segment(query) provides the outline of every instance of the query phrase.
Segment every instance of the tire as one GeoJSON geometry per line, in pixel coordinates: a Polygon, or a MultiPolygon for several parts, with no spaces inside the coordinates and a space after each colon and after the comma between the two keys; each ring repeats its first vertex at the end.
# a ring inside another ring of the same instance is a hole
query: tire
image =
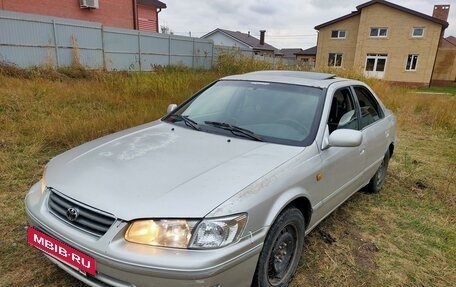
{"type": "Polygon", "coordinates": [[[383,159],[381,164],[374,175],[370,180],[367,186],[366,187],[367,192],[372,193],[379,193],[382,188],[384,184],[387,173],[388,165],[390,157],[390,154],[388,149],[383,159]]]}
{"type": "Polygon", "coordinates": [[[296,208],[292,207],[284,210],[278,217],[271,227],[266,237],[257,265],[252,284],[253,287],[283,287],[288,286],[296,271],[301,255],[304,243],[305,225],[305,220],[303,214],[296,208]]]}

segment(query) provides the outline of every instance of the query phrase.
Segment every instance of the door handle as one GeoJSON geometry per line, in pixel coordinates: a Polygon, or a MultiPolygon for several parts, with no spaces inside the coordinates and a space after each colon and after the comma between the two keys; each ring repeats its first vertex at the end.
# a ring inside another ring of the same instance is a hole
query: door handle
{"type": "Polygon", "coordinates": [[[365,149],[363,149],[360,151],[360,155],[363,155],[365,153],[365,149]]]}

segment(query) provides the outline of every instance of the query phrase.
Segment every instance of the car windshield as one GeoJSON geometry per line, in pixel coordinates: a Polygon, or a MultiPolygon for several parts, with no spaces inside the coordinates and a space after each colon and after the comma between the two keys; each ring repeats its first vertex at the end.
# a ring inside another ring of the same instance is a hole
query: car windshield
{"type": "Polygon", "coordinates": [[[224,80],[217,82],[190,99],[170,115],[163,119],[169,122],[189,126],[182,118],[189,119],[200,129],[205,132],[232,134],[254,140],[302,146],[310,144],[315,136],[323,100],[324,91],[318,88],[296,85],[278,83],[224,80]]]}

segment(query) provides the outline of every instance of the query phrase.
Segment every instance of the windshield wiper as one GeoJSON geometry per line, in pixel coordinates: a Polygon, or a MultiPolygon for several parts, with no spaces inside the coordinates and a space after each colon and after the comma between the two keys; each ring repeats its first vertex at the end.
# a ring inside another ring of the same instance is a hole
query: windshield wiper
{"type": "Polygon", "coordinates": [[[170,118],[177,119],[177,120],[181,120],[188,126],[194,129],[199,131],[202,130],[198,127],[198,123],[191,119],[187,116],[183,116],[179,114],[174,114],[170,115],[170,118]]]}
{"type": "Polygon", "coordinates": [[[226,130],[228,130],[235,135],[240,135],[258,141],[264,141],[261,137],[250,130],[233,125],[232,125],[228,123],[211,121],[205,121],[204,123],[212,126],[226,130]]]}

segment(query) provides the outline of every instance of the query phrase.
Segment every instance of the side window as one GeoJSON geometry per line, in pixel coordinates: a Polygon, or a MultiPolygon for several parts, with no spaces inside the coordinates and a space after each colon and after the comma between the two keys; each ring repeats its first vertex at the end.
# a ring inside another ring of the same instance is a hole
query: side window
{"type": "Polygon", "coordinates": [[[353,99],[349,88],[343,88],[338,90],[334,93],[330,110],[330,114],[328,120],[328,125],[330,134],[337,129],[352,129],[357,130],[359,127],[359,123],[353,99]]]}
{"type": "Polygon", "coordinates": [[[384,116],[382,111],[378,103],[375,98],[370,92],[369,90],[364,87],[360,86],[355,86],[354,88],[357,99],[361,110],[360,127],[361,129],[379,120],[384,116]]]}

